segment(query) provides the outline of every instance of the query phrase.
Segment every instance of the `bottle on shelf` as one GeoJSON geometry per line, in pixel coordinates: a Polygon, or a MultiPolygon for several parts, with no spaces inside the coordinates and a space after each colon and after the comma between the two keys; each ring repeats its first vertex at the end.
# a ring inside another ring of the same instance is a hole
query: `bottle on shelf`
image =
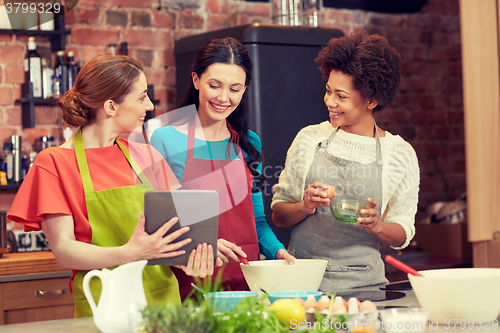
{"type": "Polygon", "coordinates": [[[44,149],[51,147],[55,147],[56,145],[55,138],[52,136],[43,136],[41,137],[40,137],[38,142],[37,144],[37,148],[38,152],[42,151],[44,149]]]}
{"type": "Polygon", "coordinates": [[[116,55],[116,44],[112,43],[110,45],[109,43],[107,47],[106,48],[106,52],[105,50],[106,55],[114,55],[112,56],[116,55]]]}
{"type": "Polygon", "coordinates": [[[53,96],[51,97],[58,99],[61,97],[61,76],[59,72],[59,68],[55,68],[54,73],[52,77],[52,84],[53,96]]]}
{"type": "Polygon", "coordinates": [[[128,43],[126,42],[122,42],[120,45],[120,51],[121,55],[128,55],[128,43]]]}
{"type": "Polygon", "coordinates": [[[74,53],[73,51],[69,51],[67,55],[68,57],[68,62],[67,66],[68,70],[68,89],[71,89],[74,85],[78,73],[78,69],[76,64],[74,60],[74,53]]]}
{"type": "Polygon", "coordinates": [[[4,163],[3,168],[6,173],[6,177],[8,182],[12,182],[13,178],[13,164],[12,143],[10,142],[6,142],[3,144],[4,156],[4,163]]]}
{"type": "Polygon", "coordinates": [[[43,98],[52,98],[53,96],[53,79],[54,71],[50,65],[50,59],[44,58],[42,60],[42,82],[43,94],[43,98]]]}
{"type": "Polygon", "coordinates": [[[55,66],[55,70],[60,76],[60,95],[64,95],[68,89],[68,68],[64,60],[64,51],[58,51],[57,54],[57,61],[55,66]]]}
{"type": "Polygon", "coordinates": [[[77,65],[78,73],[83,66],[84,64],[84,61],[83,60],[79,60],[78,62],[77,60],[77,65]]]}
{"type": "Polygon", "coordinates": [[[22,181],[23,180],[22,175],[22,154],[21,150],[22,144],[22,137],[18,135],[12,135],[11,140],[12,138],[12,144],[13,166],[13,179],[12,179],[14,183],[18,183],[22,181]]]}
{"type": "Polygon", "coordinates": [[[24,62],[25,82],[32,82],[32,96],[36,98],[42,98],[42,69],[41,58],[36,49],[35,37],[29,37],[28,42],[28,51],[25,58],[24,62]]]}
{"type": "Polygon", "coordinates": [[[3,165],[6,165],[6,157],[4,152],[2,151],[0,151],[0,185],[7,185],[7,181],[6,166],[3,165]]]}

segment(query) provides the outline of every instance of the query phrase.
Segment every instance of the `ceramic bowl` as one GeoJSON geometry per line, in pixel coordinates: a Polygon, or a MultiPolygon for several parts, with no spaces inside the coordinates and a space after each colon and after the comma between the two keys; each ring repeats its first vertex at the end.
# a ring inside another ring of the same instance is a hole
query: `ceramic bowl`
{"type": "Polygon", "coordinates": [[[294,265],[290,265],[284,260],[270,260],[250,261],[248,265],[240,264],[243,273],[250,290],[260,292],[261,288],[269,293],[279,291],[301,291],[305,290],[312,291],[317,291],[319,287],[327,265],[327,260],[315,259],[296,259],[294,265]]]}
{"type": "Polygon", "coordinates": [[[387,333],[424,333],[428,327],[429,312],[430,311],[418,308],[392,308],[379,311],[381,322],[384,328],[387,333]]]}
{"type": "Polygon", "coordinates": [[[309,295],[313,295],[316,301],[318,301],[322,295],[323,293],[320,291],[280,291],[276,292],[271,292],[268,294],[268,298],[271,303],[279,299],[286,298],[291,299],[296,298],[300,298],[306,301],[309,295]]]}
{"type": "Polygon", "coordinates": [[[332,198],[330,205],[330,209],[333,215],[338,221],[346,223],[356,223],[358,217],[364,217],[358,212],[362,209],[370,209],[370,203],[365,199],[360,200],[352,199],[342,199],[332,198]]]}
{"type": "Polygon", "coordinates": [[[219,292],[211,292],[207,295],[209,295],[209,299],[212,303],[216,312],[228,312],[232,311],[237,304],[242,300],[247,297],[257,297],[259,293],[251,291],[221,291],[219,292]]]}
{"type": "Polygon", "coordinates": [[[419,272],[423,277],[407,274],[410,282],[421,307],[430,312],[429,318],[431,322],[437,322],[441,324],[451,323],[455,320],[473,321],[482,323],[496,319],[500,314],[500,268],[456,268],[452,269],[424,270],[419,272]]]}

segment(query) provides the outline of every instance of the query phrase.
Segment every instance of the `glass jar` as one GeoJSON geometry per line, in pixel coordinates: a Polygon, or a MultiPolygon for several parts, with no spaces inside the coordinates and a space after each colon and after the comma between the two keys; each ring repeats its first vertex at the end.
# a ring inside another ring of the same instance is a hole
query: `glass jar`
{"type": "Polygon", "coordinates": [[[271,19],[273,24],[294,26],[298,26],[302,25],[303,8],[302,4],[302,0],[273,0],[272,3],[271,19]]]}

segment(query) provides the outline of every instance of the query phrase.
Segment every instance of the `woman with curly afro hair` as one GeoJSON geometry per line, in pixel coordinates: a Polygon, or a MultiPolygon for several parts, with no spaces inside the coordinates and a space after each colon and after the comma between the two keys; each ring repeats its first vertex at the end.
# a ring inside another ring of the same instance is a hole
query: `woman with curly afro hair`
{"type": "Polygon", "coordinates": [[[414,221],[417,208],[419,185],[419,165],[414,149],[399,136],[383,130],[376,125],[374,114],[391,105],[400,81],[401,58],[397,50],[389,45],[386,39],[378,35],[368,35],[364,31],[332,40],[320,51],[316,61],[327,85],[324,99],[330,120],[303,128],[297,135],[287,153],[285,168],[280,176],[279,182],[274,188],[275,192],[272,203],[274,224],[293,228],[288,251],[297,258],[327,259],[328,263],[319,289],[324,292],[332,292],[358,287],[379,286],[387,283],[384,266],[379,250],[380,245],[388,245],[395,249],[404,249],[415,234],[414,221]]]}

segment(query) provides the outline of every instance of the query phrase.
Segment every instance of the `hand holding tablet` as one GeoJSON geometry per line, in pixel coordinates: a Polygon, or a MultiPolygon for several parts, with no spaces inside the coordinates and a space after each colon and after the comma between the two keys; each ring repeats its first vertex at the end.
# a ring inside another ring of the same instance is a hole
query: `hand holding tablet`
{"type": "Polygon", "coordinates": [[[218,219],[219,202],[217,192],[208,190],[183,190],[169,191],[151,190],[144,193],[144,212],[146,217],[145,228],[146,232],[152,234],[173,217],[177,216],[180,220],[166,233],[169,234],[182,227],[189,226],[190,230],[175,240],[178,241],[188,238],[193,239],[190,243],[180,248],[186,251],[186,253],[176,257],[168,258],[152,259],[148,261],[148,265],[186,266],[188,264],[189,256],[192,250],[197,248],[198,244],[206,243],[212,245],[215,259],[217,255],[218,219]]]}

